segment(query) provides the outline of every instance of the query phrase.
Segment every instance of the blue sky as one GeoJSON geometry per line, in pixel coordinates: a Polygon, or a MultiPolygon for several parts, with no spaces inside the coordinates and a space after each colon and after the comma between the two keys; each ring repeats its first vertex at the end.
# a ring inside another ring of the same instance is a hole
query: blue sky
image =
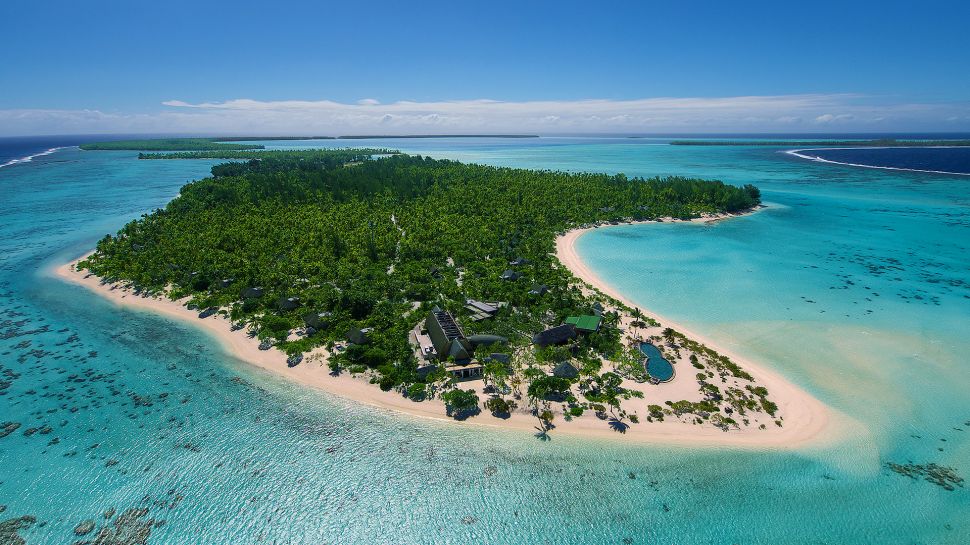
{"type": "Polygon", "coordinates": [[[0,133],[144,131],[309,132],[452,132],[456,130],[523,130],[533,132],[579,132],[917,130],[970,131],[970,57],[966,40],[970,5],[965,2],[781,2],[395,2],[333,3],[322,2],[44,1],[0,1],[0,133]]]}

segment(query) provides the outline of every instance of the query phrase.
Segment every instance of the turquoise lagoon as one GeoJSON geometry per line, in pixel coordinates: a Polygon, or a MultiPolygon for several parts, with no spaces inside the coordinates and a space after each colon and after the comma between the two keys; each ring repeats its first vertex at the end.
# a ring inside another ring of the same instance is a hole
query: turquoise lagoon
{"type": "Polygon", "coordinates": [[[157,524],[148,543],[765,543],[970,543],[970,489],[949,490],[888,471],[885,462],[940,463],[970,475],[970,337],[970,181],[964,178],[816,164],[761,147],[672,147],[660,140],[546,138],[537,140],[400,140],[357,142],[272,142],[273,147],[383,145],[408,151],[491,164],[555,169],[705,176],[761,186],[768,209],[712,226],[669,224],[604,228],[579,239],[579,250],[596,272],[638,304],[676,320],[781,373],[833,407],[851,433],[836,442],[787,451],[629,444],[556,436],[546,443],[526,434],[430,422],[364,407],[293,385],[227,356],[202,332],[157,316],[121,309],[50,276],[49,268],[81,254],[106,233],[173,198],[183,182],[206,175],[212,161],[137,161],[134,153],[64,150],[0,170],[0,253],[0,379],[9,382],[0,399],[0,421],[21,422],[21,428],[0,440],[0,520],[30,514],[38,521],[20,534],[30,543],[71,543],[74,526],[109,509],[147,508],[157,524]]]}

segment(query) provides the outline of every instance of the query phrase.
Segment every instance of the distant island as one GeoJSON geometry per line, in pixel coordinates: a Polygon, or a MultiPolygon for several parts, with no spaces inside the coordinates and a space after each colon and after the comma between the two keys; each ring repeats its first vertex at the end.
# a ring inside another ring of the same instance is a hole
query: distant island
{"type": "Polygon", "coordinates": [[[431,135],[359,135],[339,136],[338,139],[392,139],[396,138],[409,139],[434,138],[501,138],[505,139],[514,138],[539,138],[539,135],[513,134],[435,134],[431,135]]]}
{"type": "MultiPolygon", "coordinates": [[[[274,165],[269,168],[276,168],[281,160],[291,161],[293,168],[307,168],[314,169],[344,166],[352,162],[365,160],[383,156],[399,154],[398,150],[382,148],[356,148],[341,150],[331,150],[319,153],[300,150],[276,150],[268,152],[256,150],[198,151],[145,153],[138,153],[138,159],[145,160],[206,159],[245,160],[253,160],[260,161],[268,158],[266,165],[274,165]]],[[[222,165],[223,169],[238,168],[250,169],[253,167],[236,167],[230,166],[237,163],[222,165]]]]}
{"type": "Polygon", "coordinates": [[[239,136],[143,139],[109,141],[85,143],[80,145],[80,149],[88,151],[222,151],[266,149],[264,145],[254,144],[234,144],[230,142],[312,140],[359,139],[411,139],[434,138],[539,138],[539,135],[489,134],[441,134],[437,135],[355,135],[335,136],[239,136]]]}
{"type": "Polygon", "coordinates": [[[212,177],[185,184],[176,200],[99,241],[96,250],[80,262],[64,275],[108,296],[204,320],[246,359],[272,370],[349,397],[415,413],[440,411],[461,420],[487,412],[490,418],[518,424],[531,420],[541,435],[568,421],[579,430],[597,428],[625,432],[633,425],[666,422],[712,432],[780,430],[786,418],[813,422],[791,397],[807,396],[768,372],[745,366],[647,315],[639,309],[575,277],[571,244],[585,229],[631,221],[714,220],[754,209],[761,203],[758,188],[683,177],[650,178],[501,168],[407,155],[384,149],[204,152],[144,156],[151,159],[214,158],[237,159],[212,167],[212,177]],[[361,377],[375,386],[368,394],[359,387],[361,377]]]}
{"type": "Polygon", "coordinates": [[[222,150],[226,151],[264,149],[262,145],[235,144],[221,143],[214,138],[168,138],[160,139],[125,140],[85,143],[79,146],[81,150],[92,151],[199,151],[222,150]]]}
{"type": "Polygon", "coordinates": [[[939,147],[943,146],[956,147],[963,147],[970,146],[970,140],[907,140],[885,139],[874,139],[870,140],[779,140],[772,141],[768,140],[679,140],[671,141],[669,145],[690,146],[782,146],[805,147],[939,147]]]}

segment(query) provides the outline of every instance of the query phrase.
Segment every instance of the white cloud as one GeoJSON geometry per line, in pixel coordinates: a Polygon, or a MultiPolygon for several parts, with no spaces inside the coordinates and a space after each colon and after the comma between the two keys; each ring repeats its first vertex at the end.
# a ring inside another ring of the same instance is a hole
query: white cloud
{"type": "Polygon", "coordinates": [[[95,110],[54,110],[36,109],[0,110],[0,134],[103,133],[167,133],[337,135],[370,133],[531,132],[544,134],[567,133],[732,132],[812,131],[824,126],[837,126],[841,130],[863,131],[969,129],[958,125],[970,119],[970,103],[922,104],[918,103],[874,104],[868,97],[846,94],[808,94],[800,95],[678,98],[669,97],[626,100],[519,101],[471,100],[425,102],[403,101],[386,104],[367,98],[354,103],[297,100],[267,101],[244,99],[198,103],[175,100],[164,101],[162,110],[149,113],[114,113],[95,110]]]}
{"type": "MultiPolygon", "coordinates": [[[[816,117],[814,121],[817,123],[824,124],[848,121],[855,119],[855,116],[848,114],[840,114],[836,115],[830,114],[824,114],[816,117]]],[[[881,117],[873,117],[868,120],[875,123],[885,119],[881,117]]]]}

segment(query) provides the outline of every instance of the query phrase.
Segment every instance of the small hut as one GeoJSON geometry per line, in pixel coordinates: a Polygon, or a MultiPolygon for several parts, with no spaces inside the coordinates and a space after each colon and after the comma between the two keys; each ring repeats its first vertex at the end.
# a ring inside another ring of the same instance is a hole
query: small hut
{"type": "Polygon", "coordinates": [[[241,295],[243,299],[257,299],[263,297],[264,293],[264,289],[261,287],[251,287],[244,290],[241,295]]]}
{"type": "Polygon", "coordinates": [[[347,338],[352,344],[364,345],[370,342],[369,334],[372,330],[372,328],[355,328],[348,331],[347,338]]]}
{"type": "Polygon", "coordinates": [[[511,361],[511,356],[506,353],[492,353],[484,359],[487,362],[492,361],[496,361],[505,365],[509,365],[511,361]]]}
{"type": "Polygon", "coordinates": [[[556,366],[553,371],[553,376],[560,378],[573,379],[579,377],[579,372],[577,368],[568,361],[563,361],[556,366]]]}
{"type": "Polygon", "coordinates": [[[502,274],[500,278],[507,281],[514,281],[518,280],[521,276],[521,274],[511,269],[506,269],[502,274]]]}
{"type": "Polygon", "coordinates": [[[319,330],[326,329],[329,325],[331,314],[330,312],[321,312],[317,313],[310,313],[304,316],[303,320],[306,326],[319,330]]]}

